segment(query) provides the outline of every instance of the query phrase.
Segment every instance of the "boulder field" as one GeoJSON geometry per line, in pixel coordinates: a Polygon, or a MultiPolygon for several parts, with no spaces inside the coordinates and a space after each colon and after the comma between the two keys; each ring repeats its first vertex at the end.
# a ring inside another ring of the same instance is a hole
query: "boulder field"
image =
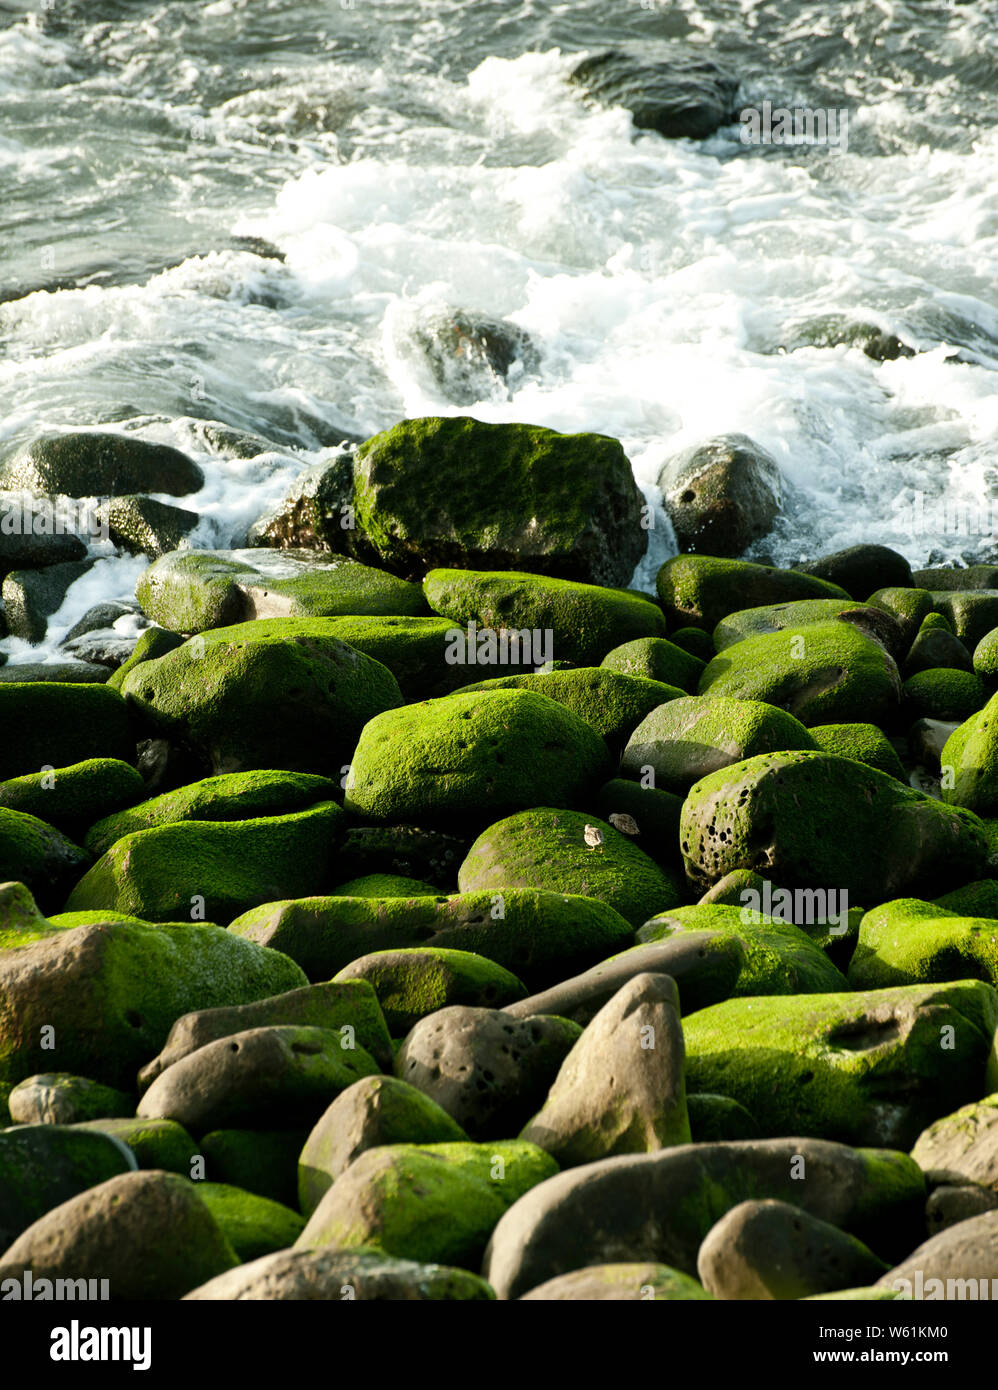
{"type": "MultiPolygon", "coordinates": [[[[406,422],[362,445],[337,484],[356,521],[337,552],[319,526],[259,529],[290,550],[165,551],[141,575],[136,594],[148,627],[96,680],[67,666],[5,667],[0,687],[0,1294],[32,1279],[107,1278],[112,1300],[382,1300],[879,1300],[934,1283],[998,1276],[998,597],[974,572],[911,571],[901,555],[869,545],[783,569],[731,555],[776,516],[780,480],[740,436],[675,461],[668,475],[687,541],[720,535],[717,556],[686,549],[660,566],[654,594],[624,588],[643,549],[642,503],[616,440],[457,419],[406,422]]],[[[140,467],[160,469],[157,490],[182,497],[198,483],[180,457],[128,458],[101,444],[110,489],[138,491],[140,467]]],[[[7,486],[82,488],[75,445],[26,450],[7,486]]],[[[615,79],[609,60],[576,75],[596,101],[615,79]]]]}

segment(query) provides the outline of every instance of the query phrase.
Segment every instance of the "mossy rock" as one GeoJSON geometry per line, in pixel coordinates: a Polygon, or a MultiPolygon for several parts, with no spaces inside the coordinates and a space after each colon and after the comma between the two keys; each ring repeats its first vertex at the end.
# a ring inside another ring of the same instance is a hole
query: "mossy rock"
{"type": "Polygon", "coordinates": [[[334,799],[339,793],[339,784],[327,778],[296,772],[256,770],[216,776],[167,792],[93,823],[84,840],[84,846],[95,856],[103,855],[119,840],[130,834],[160,826],[187,821],[236,822],[297,812],[334,799]]]}
{"type": "Polygon", "coordinates": [[[854,623],[867,631],[873,630],[883,635],[888,651],[900,646],[900,632],[897,624],[880,609],[871,610],[868,606],[851,600],[823,599],[807,599],[790,602],[737,610],[720,621],[713,631],[713,643],[717,654],[748,638],[842,620],[854,623]]]}
{"type": "Polygon", "coordinates": [[[284,1205],[255,1193],[224,1183],[199,1181],[195,1184],[198,1195],[205,1204],[241,1261],[247,1262],[292,1246],[305,1227],[305,1219],[297,1212],[284,1205]]]}
{"type": "Polygon", "coordinates": [[[892,616],[899,625],[902,642],[906,652],[914,641],[926,617],[934,611],[933,595],[925,589],[888,586],[874,591],[867,600],[867,606],[880,609],[892,616]]]}
{"type": "Polygon", "coordinates": [[[139,579],[135,592],[147,616],[167,630],[190,634],[257,619],[359,615],[397,616],[426,614],[426,604],[420,586],[351,559],[310,551],[283,551],[274,556],[260,551],[208,551],[184,549],[171,551],[155,561],[139,579]]]}
{"type": "Polygon", "coordinates": [[[998,587],[993,586],[982,590],[976,590],[968,587],[955,590],[931,590],[934,609],[946,617],[954,633],[969,650],[973,651],[981,640],[998,625],[998,587]]]}
{"type": "Polygon", "coordinates": [[[345,1299],[376,1302],[495,1301],[495,1293],[483,1278],[464,1270],[395,1259],[373,1250],[323,1247],[315,1250],[297,1249],[279,1251],[207,1281],[185,1296],[185,1301],[238,1301],[339,1302],[345,1299]]]}
{"type": "Polygon", "coordinates": [[[803,572],[838,584],[858,600],[864,600],[873,592],[889,585],[905,588],[912,586],[912,573],[908,561],[898,552],[885,546],[873,544],[859,544],[821,557],[811,562],[794,566],[803,572]]]}
{"type": "Polygon", "coordinates": [[[48,823],[32,815],[0,806],[0,882],[18,881],[29,889],[42,909],[51,909],[62,905],[66,893],[91,862],[91,857],[84,849],[48,823]]]}
{"type": "Polygon", "coordinates": [[[637,834],[628,826],[628,831],[639,848],[657,862],[671,868],[681,868],[682,864],[679,842],[679,830],[683,798],[665,790],[644,786],[625,778],[613,778],[602,786],[595,806],[600,818],[617,827],[614,816],[629,816],[637,828],[637,834]]]}
{"type": "Polygon", "coordinates": [[[332,619],[281,619],[277,618],[216,629],[196,636],[162,657],[142,662],[124,680],[121,692],[161,736],[188,743],[210,772],[221,773],[273,768],[339,776],[365,723],[376,715],[403,702],[395,679],[385,667],[339,640],[327,628],[332,619]]]}
{"type": "Polygon", "coordinates": [[[15,491],[57,494],[70,497],[113,496],[124,493],[162,493],[181,497],[198,491],[204,486],[204,473],[187,455],[168,445],[147,441],[125,433],[86,431],[41,435],[5,459],[0,469],[0,487],[15,491]]]}
{"type": "Polygon", "coordinates": [[[945,668],[969,672],[973,670],[973,660],[967,648],[951,631],[947,620],[942,614],[934,612],[926,616],[914,641],[911,645],[903,666],[903,675],[906,679],[922,671],[945,668]]]}
{"type": "Polygon", "coordinates": [[[998,626],[983,636],[973,649],[973,669],[982,679],[989,690],[993,690],[998,681],[998,626]]]}
{"type": "Polygon", "coordinates": [[[998,882],[993,877],[969,883],[940,897],[935,900],[936,906],[959,916],[985,917],[998,919],[998,882]]]}
{"type": "Polygon", "coordinates": [[[786,629],[766,635],[748,638],[727,648],[709,663],[700,681],[699,694],[758,700],[786,710],[805,725],[863,721],[884,725],[895,714],[900,693],[900,679],[894,662],[881,645],[849,622],[836,621],[786,629]]]}
{"type": "Polygon", "coordinates": [[[379,874],[375,873],[362,876],[337,885],[334,895],[340,897],[382,898],[389,897],[406,898],[430,896],[435,897],[440,895],[437,887],[419,879],[388,873],[379,874]]]}
{"type": "Polygon", "coordinates": [[[98,757],[126,761],[135,758],[135,740],[127,706],[120,694],[102,685],[36,681],[24,682],[0,682],[0,728],[17,731],[17,739],[5,738],[0,745],[0,780],[34,773],[44,767],[66,767],[98,757]]]}
{"type": "Polygon", "coordinates": [[[152,497],[127,493],[102,502],[95,510],[95,519],[100,526],[106,526],[109,537],[114,545],[130,554],[144,554],[151,557],[158,557],[177,548],[198,525],[200,518],[197,512],[156,501],[152,497]]]}
{"type": "Polygon", "coordinates": [[[68,1073],[47,1072],[28,1077],[14,1086],[7,1097],[8,1108],[15,1123],[39,1123],[68,1125],[95,1118],[127,1116],[134,1113],[135,1101],[129,1093],[104,1085],[89,1078],[68,1073]]]}
{"type": "Polygon", "coordinates": [[[647,785],[651,778],[656,789],[684,796],[693,784],[710,773],[759,754],[789,750],[817,750],[816,738],[791,714],[763,701],[712,696],[708,697],[682,697],[656,709],[634,730],[621,759],[621,773],[647,785]]]}
{"type": "Polygon", "coordinates": [[[487,958],[471,952],[430,947],[416,947],[376,952],[356,959],[334,977],[337,982],[358,979],[367,980],[374,989],[392,1036],[404,1037],[422,1017],[450,1005],[490,1008],[501,1008],[527,996],[526,987],[514,975],[487,958]]]}
{"type": "Polygon", "coordinates": [[[345,798],[347,810],[379,823],[409,822],[422,825],[483,824],[544,800],[556,805],[576,805],[605,778],[611,765],[605,743],[576,713],[533,691],[495,690],[459,694],[390,711],[371,719],[363,729],[352,758],[345,798]]]}
{"type": "Polygon", "coordinates": [[[848,972],[853,989],[880,989],[902,985],[939,983],[975,979],[998,986],[998,924],[992,919],[958,915],[932,903],[917,899],[898,899],[866,913],[862,919],[855,951],[848,972]]]}
{"type": "Polygon", "coordinates": [[[634,1262],[588,1266],[551,1279],[521,1295],[519,1301],[716,1301],[698,1281],[681,1272],[663,1264],[634,1262]]]}
{"type": "Polygon", "coordinates": [[[676,687],[688,693],[695,693],[706,662],[714,655],[713,650],[703,659],[673,641],[660,637],[646,637],[624,643],[608,652],[601,664],[603,668],[629,675],[642,677],[676,687]]]}
{"type": "Polygon", "coordinates": [[[401,1144],[374,1148],[361,1155],[328,1190],[296,1243],[297,1249],[331,1245],[343,1249],[366,1247],[408,1259],[479,1269],[489,1236],[503,1214],[528,1190],[559,1171],[554,1159],[533,1144],[514,1140],[485,1143],[401,1144]]]}
{"type": "Polygon", "coordinates": [[[711,633],[699,627],[686,626],[675,630],[670,634],[669,639],[673,644],[695,657],[705,665],[716,655],[711,633]]]}
{"type": "Polygon", "coordinates": [[[326,880],[332,849],[341,830],[343,813],[335,802],[323,802],[299,812],[235,822],[185,821],[138,831],[118,839],[77,884],[66,903],[67,911],[110,909],[127,912],[147,921],[173,921],[189,915],[224,925],[238,915],[277,896],[303,896],[320,888],[326,880]]]}
{"type": "Polygon", "coordinates": [[[307,1137],[307,1129],[280,1129],[258,1130],[228,1128],[209,1132],[200,1139],[200,1150],[206,1160],[210,1180],[232,1185],[293,1208],[297,1201],[297,1168],[298,1156],[307,1137]]]}
{"type": "Polygon", "coordinates": [[[705,777],[692,787],[682,810],[681,843],[689,877],[705,888],[735,869],[756,869],[785,888],[834,888],[859,904],[906,892],[927,891],[931,896],[982,874],[989,850],[981,820],[964,809],[945,805],[871,767],[834,755],[804,751],[758,755],[705,777]]]}
{"type": "Polygon", "coordinates": [[[712,904],[680,907],[652,918],[636,933],[639,944],[666,940],[678,934],[708,930],[735,937],[744,949],[744,963],[731,997],[738,998],[756,995],[795,995],[837,993],[849,987],[846,979],[804,930],[794,925],[764,917],[759,912],[731,905],[712,904]]]}
{"type": "Polygon", "coordinates": [[[33,815],[71,835],[81,834],[96,820],[142,800],[145,795],[145,783],[136,769],[129,764],[115,759],[100,758],[86,760],[69,767],[36,772],[0,783],[0,806],[33,815]]]}
{"type": "Polygon", "coordinates": [[[170,1171],[189,1178],[192,1172],[193,1162],[199,1154],[199,1147],[184,1127],[172,1120],[133,1117],[99,1118],[77,1123],[74,1128],[103,1133],[127,1145],[134,1155],[139,1168],[170,1171]]]}
{"type": "Polygon", "coordinates": [[[934,591],[998,590],[998,566],[987,564],[980,564],[959,568],[949,566],[928,568],[913,572],[913,579],[924,588],[934,591]]]}
{"type": "Polygon", "coordinates": [[[605,588],[515,571],[492,572],[434,568],[426,577],[423,588],[431,609],[464,628],[473,621],[481,629],[536,633],[531,650],[541,646],[547,659],[568,660],[581,667],[597,666],[613,647],[641,637],[665,637],[665,619],[656,605],[620,589],[605,588]]]}
{"type": "Polygon", "coordinates": [[[357,524],[384,562],[399,573],[420,574],[438,565],[521,567],[570,579],[615,584],[626,583],[645,550],[647,535],[641,528],[642,499],[620,441],[594,433],[563,434],[532,424],[485,422],[461,416],[406,420],[364,442],[355,456],[353,500],[357,524]]]}
{"type": "Polygon", "coordinates": [[[897,751],[881,730],[875,724],[859,722],[838,724],[821,724],[812,726],[811,733],[819,750],[827,753],[861,762],[901,781],[907,783],[907,777],[897,751]]]}
{"type": "Polygon", "coordinates": [[[4,1251],[32,1224],[50,1211],[96,1185],[134,1169],[135,1161],[129,1150],[107,1135],[82,1132],[72,1127],[51,1124],[17,1125],[0,1131],[0,1246],[4,1251]]]}
{"type": "Polygon", "coordinates": [[[683,896],[679,878],[652,860],[627,837],[608,823],[582,813],[545,807],[526,811],[490,825],[471,847],[459,871],[458,883],[462,892],[481,890],[503,893],[512,888],[534,888],[595,898],[609,905],[635,927],[656,913],[678,905],[683,896]],[[584,836],[588,824],[601,833],[603,843],[591,849],[584,836]]]}
{"type": "Polygon", "coordinates": [[[687,1106],[693,1142],[726,1142],[757,1138],[759,1134],[758,1125],[753,1116],[741,1105],[727,1096],[704,1093],[687,1095],[687,1106]]]}
{"type": "Polygon", "coordinates": [[[523,689],[542,695],[561,704],[578,716],[616,752],[621,750],[635,727],[653,710],[662,704],[683,696],[683,690],[659,681],[597,667],[591,667],[534,674],[505,676],[477,683],[466,689],[473,691],[486,691],[503,689],[523,689]]]}
{"type": "Polygon", "coordinates": [[[116,669],[110,674],[107,683],[110,688],[120,691],[125,679],[135,667],[146,661],[158,658],[183,645],[185,639],[182,635],[157,627],[148,627],[141,632],[130,656],[116,669]]]}
{"type": "Polygon", "coordinates": [[[902,714],[908,724],[923,718],[945,721],[964,721],[982,708],[988,699],[983,679],[975,673],[951,668],[934,668],[919,671],[904,682],[902,689],[902,714]]]}
{"type": "Polygon", "coordinates": [[[313,979],[326,980],[363,955],[425,946],[477,954],[505,968],[534,989],[543,988],[599,962],[608,955],[633,943],[633,928],[613,907],[592,897],[503,885],[500,889],[416,898],[323,897],[271,903],[242,915],[230,925],[229,931],[287,954],[313,979]]]}
{"type": "Polygon", "coordinates": [[[908,1149],[929,1122],[998,1085],[998,1066],[993,1041],[998,1020],[998,995],[988,984],[965,980],[950,984],[915,985],[857,993],[731,999],[699,1011],[684,1021],[687,1090],[726,1094],[754,1114],[764,1135],[812,1135],[847,1143],[908,1149]]]}
{"type": "MultiPolygon", "coordinates": [[[[364,617],[329,618],[329,633],[385,666],[396,679],[406,701],[440,697],[474,681],[482,672],[482,666],[454,661],[456,642],[465,643],[465,634],[445,617],[364,617]]],[[[533,669],[533,663],[518,665],[512,661],[508,669],[526,671],[533,669]]],[[[494,669],[486,664],[485,671],[494,669]]]]}
{"type": "Polygon", "coordinates": [[[41,914],[29,889],[21,882],[0,882],[0,949],[24,946],[53,934],[60,928],[41,914]]]}
{"type": "Polygon", "coordinates": [[[952,732],[943,748],[940,760],[942,769],[941,794],[943,801],[955,806],[964,807],[984,817],[998,816],[998,694],[952,732]]]}
{"type": "Polygon", "coordinates": [[[132,1088],[138,1068],[161,1049],[175,1020],[195,1010],[245,1003],[297,988],[308,982],[298,966],[277,951],[266,950],[218,927],[196,924],[149,926],[135,922],[111,922],[57,931],[42,940],[0,952],[0,990],[6,1002],[0,1024],[0,1080],[17,1081],[45,1070],[54,1061],[53,1050],[44,1045],[54,1027],[58,1064],[66,1070],[120,1089],[132,1088]]]}
{"type": "Polygon", "coordinates": [[[685,553],[667,560],[658,573],[656,583],[657,592],[670,625],[699,627],[711,633],[723,618],[741,609],[805,599],[828,599],[849,600],[849,595],[836,585],[797,572],[739,560],[685,553]]]}

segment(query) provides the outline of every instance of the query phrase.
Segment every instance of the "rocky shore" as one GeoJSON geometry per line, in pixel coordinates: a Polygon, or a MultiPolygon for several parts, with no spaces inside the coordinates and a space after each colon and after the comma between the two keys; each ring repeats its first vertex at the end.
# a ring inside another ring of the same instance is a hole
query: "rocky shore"
{"type": "Polygon", "coordinates": [[[61,1279],[106,1279],[113,1300],[745,1300],[947,1298],[954,1281],[998,1279],[998,567],[912,571],[904,555],[874,544],[821,555],[791,570],[741,558],[777,525],[787,492],[775,461],[743,435],[706,440],[663,467],[664,514],[645,501],[617,439],[455,417],[408,420],[311,468],[233,551],[185,548],[198,514],[155,498],[196,494],[204,475],[180,450],[89,430],[39,439],[0,465],[0,551],[6,631],[35,643],[92,556],[78,535],[23,520],[98,495],[97,517],[118,547],[149,558],[133,600],[97,605],[64,641],[65,663],[9,663],[0,670],[0,1227],[0,1301],[61,1279]],[[681,550],[659,568],[654,594],[627,587],[653,530],[671,524],[681,550]]]}

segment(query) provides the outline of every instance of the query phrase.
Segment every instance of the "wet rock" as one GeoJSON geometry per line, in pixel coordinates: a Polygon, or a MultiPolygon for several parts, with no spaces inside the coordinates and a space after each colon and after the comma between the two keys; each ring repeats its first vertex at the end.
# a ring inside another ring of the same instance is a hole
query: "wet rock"
{"type": "Polygon", "coordinates": [[[459,405],[472,405],[481,400],[507,400],[520,383],[539,369],[539,354],[529,334],[511,321],[450,306],[442,306],[419,314],[413,321],[400,323],[395,346],[445,399],[459,405]]]}
{"type": "Polygon", "coordinates": [[[587,94],[604,105],[623,106],[628,109],[638,130],[652,130],[666,137],[703,139],[734,119],[738,79],[701,53],[674,43],[653,44],[647,40],[634,49],[615,49],[588,56],[571,71],[569,80],[583,87],[587,94]]]}
{"type": "Polygon", "coordinates": [[[92,568],[94,560],[83,560],[50,565],[43,569],[10,571],[3,580],[2,593],[9,633],[34,644],[42,642],[46,634],[49,619],[62,605],[71,586],[92,568]]]}
{"type": "Polygon", "coordinates": [[[857,600],[864,602],[877,591],[889,587],[912,587],[913,581],[910,565],[902,555],[886,546],[871,544],[861,544],[793,566],[795,570],[836,584],[857,600]]]}
{"type": "Polygon", "coordinates": [[[682,453],[666,464],[658,479],[680,551],[701,551],[710,555],[737,557],[755,540],[769,533],[779,513],[782,485],[778,467],[770,455],[743,434],[721,436],[682,453]]]}
{"type": "Polygon", "coordinates": [[[0,493],[0,579],[10,571],[39,568],[84,560],[87,552],[85,543],[70,530],[56,530],[56,518],[51,518],[41,505],[42,499],[24,499],[22,495],[0,493]]]}
{"type": "Polygon", "coordinates": [[[185,537],[195,529],[200,519],[198,513],[163,503],[142,495],[127,495],[115,497],[97,507],[96,516],[99,522],[106,527],[110,538],[115,545],[132,554],[146,554],[154,558],[177,549],[185,537]]]}
{"type": "Polygon", "coordinates": [[[130,435],[89,431],[41,436],[0,463],[0,488],[60,494],[76,498],[98,496],[109,497],[134,493],[162,493],[181,496],[199,491],[205,482],[203,472],[190,458],[170,446],[148,442],[130,435]]]}
{"type": "Polygon", "coordinates": [[[358,559],[368,559],[374,552],[357,527],[353,502],[353,454],[345,451],[324,462],[307,467],[296,477],[282,503],[257,519],[249,529],[248,542],[251,547],[299,548],[353,555],[358,559]]]}
{"type": "Polygon", "coordinates": [[[278,1251],[215,1278],[184,1296],[186,1300],[331,1301],[341,1302],[347,1297],[357,1301],[487,1301],[495,1298],[485,1281],[466,1270],[399,1259],[369,1250],[297,1249],[278,1251]]]}
{"type": "Polygon", "coordinates": [[[795,327],[786,344],[787,350],[792,351],[805,346],[828,348],[842,345],[859,348],[863,353],[875,361],[881,362],[913,357],[916,353],[915,349],[902,341],[897,335],[868,322],[853,320],[842,314],[827,314],[804,321],[795,327]]]}

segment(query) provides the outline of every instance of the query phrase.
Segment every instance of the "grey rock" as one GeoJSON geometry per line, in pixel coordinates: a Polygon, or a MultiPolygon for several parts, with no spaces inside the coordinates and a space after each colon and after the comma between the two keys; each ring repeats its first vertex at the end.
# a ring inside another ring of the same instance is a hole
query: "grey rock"
{"type": "Polygon", "coordinates": [[[656,43],[645,39],[638,48],[609,50],[585,58],[570,74],[571,81],[584,87],[588,95],[605,105],[624,106],[630,111],[636,128],[655,131],[669,138],[703,139],[734,119],[738,80],[700,52],[672,42],[656,43]]]}
{"type": "Polygon", "coordinates": [[[203,472],[190,458],[170,446],[151,443],[127,434],[88,432],[42,435],[0,463],[0,488],[60,494],[76,498],[97,496],[106,497],[132,493],[163,493],[180,496],[196,492],[205,484],[203,472]]]}
{"type": "Polygon", "coordinates": [[[908,1258],[880,1278],[876,1286],[906,1292],[901,1281],[910,1283],[913,1293],[917,1282],[921,1284],[923,1298],[958,1297],[957,1292],[952,1294],[945,1288],[948,1280],[973,1280],[979,1286],[978,1281],[998,1280],[998,1210],[991,1210],[945,1229],[915,1249],[908,1258]],[[941,1281],[938,1289],[930,1281],[941,1281]]]}
{"type": "Polygon", "coordinates": [[[11,634],[35,644],[42,642],[47,632],[48,618],[60,608],[71,586],[92,568],[94,561],[90,559],[57,564],[41,569],[16,570],[7,574],[3,581],[2,592],[8,629],[11,634]]]}
{"type": "Polygon", "coordinates": [[[701,551],[711,555],[737,557],[755,540],[769,533],[780,511],[782,481],[776,461],[763,449],[743,434],[724,435],[681,453],[666,464],[658,479],[680,551],[701,551]]]}
{"type": "Polygon", "coordinates": [[[930,1237],[949,1227],[998,1208],[998,1190],[967,1183],[962,1185],[942,1185],[932,1192],[926,1204],[926,1227],[930,1237]]]}
{"type": "Polygon", "coordinates": [[[87,1078],[64,1073],[43,1073],[27,1078],[15,1086],[7,1099],[12,1120],[19,1124],[50,1124],[69,1125],[97,1118],[129,1116],[134,1113],[134,1101],[130,1095],[87,1078]]]}
{"type": "Polygon", "coordinates": [[[160,502],[143,495],[125,495],[112,498],[97,508],[96,515],[100,523],[106,526],[110,538],[116,546],[133,554],[145,554],[155,558],[178,548],[184,539],[199,524],[199,513],[160,502]]]}
{"type": "Polygon", "coordinates": [[[344,1301],[420,1301],[491,1300],[494,1296],[485,1281],[463,1269],[398,1259],[372,1250],[294,1249],[270,1254],[215,1278],[184,1296],[188,1301],[344,1301]]]}

